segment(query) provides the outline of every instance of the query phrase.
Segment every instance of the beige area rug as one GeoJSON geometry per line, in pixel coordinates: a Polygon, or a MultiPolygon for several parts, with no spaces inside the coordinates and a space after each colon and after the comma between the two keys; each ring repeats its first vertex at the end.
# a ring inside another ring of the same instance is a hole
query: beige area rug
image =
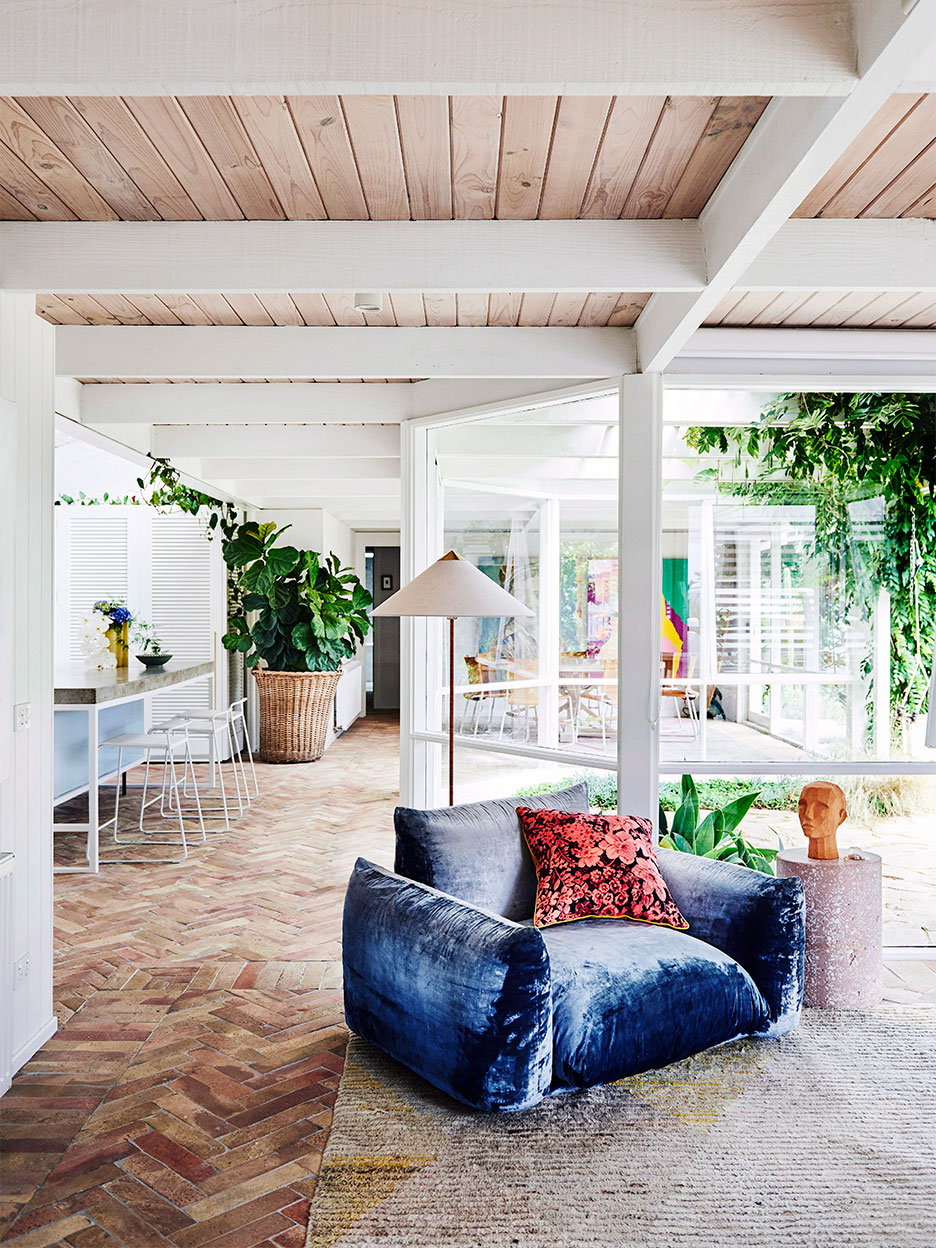
{"type": "Polygon", "coordinates": [[[356,1037],[352,1038],[309,1225],[307,1248],[723,1248],[927,1248],[936,1245],[936,1008],[882,1007],[869,1013],[807,1011],[798,1031],[780,1040],[738,1041],[669,1067],[602,1088],[563,1094],[519,1115],[484,1115],[453,1102],[356,1037]]]}

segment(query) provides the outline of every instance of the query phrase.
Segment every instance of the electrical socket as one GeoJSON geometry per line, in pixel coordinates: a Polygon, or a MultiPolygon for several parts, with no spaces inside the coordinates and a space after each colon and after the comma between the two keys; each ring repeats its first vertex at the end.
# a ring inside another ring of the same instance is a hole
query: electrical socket
{"type": "Polygon", "coordinates": [[[29,729],[31,725],[31,703],[22,703],[14,706],[14,731],[21,731],[29,729]]]}
{"type": "Polygon", "coordinates": [[[19,986],[28,978],[30,971],[30,957],[27,953],[17,961],[14,968],[15,974],[15,979],[14,988],[19,986]]]}

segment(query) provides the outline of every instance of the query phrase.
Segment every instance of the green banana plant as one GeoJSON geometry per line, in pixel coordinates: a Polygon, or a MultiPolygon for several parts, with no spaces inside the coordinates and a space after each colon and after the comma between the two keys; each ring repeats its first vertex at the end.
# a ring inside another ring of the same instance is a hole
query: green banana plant
{"type": "Polygon", "coordinates": [[[684,774],[681,781],[681,804],[673,815],[672,828],[668,827],[665,813],[660,806],[660,837],[659,844],[663,847],[708,858],[741,865],[773,875],[775,871],[774,861],[779,850],[756,847],[746,842],[737,829],[758,796],[757,790],[747,794],[706,815],[701,821],[698,793],[692,777],[684,774]]]}

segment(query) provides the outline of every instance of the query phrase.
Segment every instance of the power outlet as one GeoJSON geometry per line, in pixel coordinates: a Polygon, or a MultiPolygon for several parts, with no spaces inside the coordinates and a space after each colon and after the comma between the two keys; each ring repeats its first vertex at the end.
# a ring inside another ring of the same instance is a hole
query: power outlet
{"type": "Polygon", "coordinates": [[[15,962],[14,973],[14,988],[18,987],[24,983],[28,977],[30,972],[30,957],[28,953],[15,962]]]}
{"type": "Polygon", "coordinates": [[[31,704],[28,703],[14,705],[14,731],[21,731],[28,730],[31,725],[31,704]]]}

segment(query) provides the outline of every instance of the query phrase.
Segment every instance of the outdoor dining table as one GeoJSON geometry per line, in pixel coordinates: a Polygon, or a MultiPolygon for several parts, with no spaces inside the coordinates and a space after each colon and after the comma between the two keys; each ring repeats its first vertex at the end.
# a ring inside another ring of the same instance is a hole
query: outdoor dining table
{"type": "MultiPolygon", "coordinates": [[[[579,719],[583,695],[596,688],[617,686],[617,675],[606,676],[601,662],[586,656],[571,656],[560,659],[558,690],[569,697],[573,742],[577,740],[579,719]]],[[[538,673],[531,670],[530,662],[506,657],[493,658],[479,654],[476,658],[479,667],[486,673],[485,686],[495,686],[489,696],[497,696],[497,684],[508,684],[516,678],[532,685],[538,682],[538,673]]]]}

